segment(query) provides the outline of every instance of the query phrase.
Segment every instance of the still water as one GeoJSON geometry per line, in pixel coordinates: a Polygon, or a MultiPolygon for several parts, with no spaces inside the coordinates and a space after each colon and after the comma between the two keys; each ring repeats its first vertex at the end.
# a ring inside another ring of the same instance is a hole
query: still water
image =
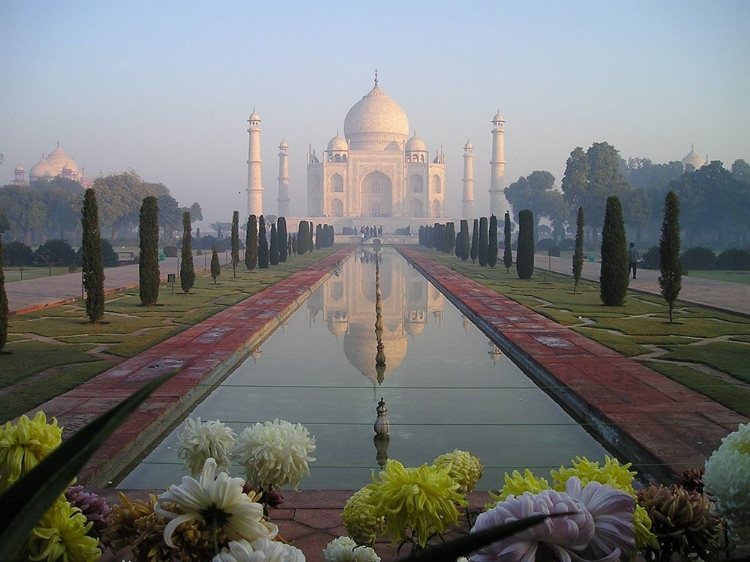
{"type": "MultiPolygon", "coordinates": [[[[317,446],[309,477],[303,479],[300,489],[357,489],[370,482],[372,474],[387,457],[416,467],[458,447],[479,456],[486,469],[477,490],[494,490],[502,486],[504,472],[528,467],[542,476],[579,455],[602,461],[607,451],[523,373],[423,277],[392,249],[383,248],[380,259],[385,374],[379,377],[375,367],[376,346],[375,321],[376,316],[375,261],[371,249],[359,249],[299,310],[192,412],[191,417],[225,422],[238,434],[248,425],[277,418],[302,423],[316,439],[317,446]],[[376,450],[373,425],[376,419],[376,406],[381,398],[387,403],[390,426],[388,449],[376,450]]],[[[179,426],[119,484],[119,488],[165,489],[186,474],[177,455],[179,426]]],[[[241,476],[241,470],[234,466],[233,473],[241,476]]]]}

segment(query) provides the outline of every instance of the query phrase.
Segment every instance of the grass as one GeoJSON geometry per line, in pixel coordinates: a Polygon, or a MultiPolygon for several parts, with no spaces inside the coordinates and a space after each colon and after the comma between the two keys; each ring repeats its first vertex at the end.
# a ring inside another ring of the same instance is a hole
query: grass
{"type": "Polygon", "coordinates": [[[194,288],[186,295],[177,286],[173,294],[168,282],[161,285],[157,306],[141,307],[138,289],[107,295],[105,314],[102,322],[93,325],[85,318],[85,301],[78,301],[28,314],[10,317],[8,331],[8,341],[0,358],[0,414],[3,422],[14,418],[51,398],[69,390],[127,358],[131,357],[266,288],[332,253],[336,249],[325,249],[294,257],[286,262],[264,270],[245,271],[244,264],[237,268],[237,276],[233,278],[231,268],[224,268],[215,284],[209,273],[197,274],[194,288]]]}
{"type": "Polygon", "coordinates": [[[513,267],[508,273],[500,262],[496,268],[482,267],[436,251],[419,248],[422,253],[483,285],[624,355],[641,361],[658,371],[698,391],[743,415],[750,417],[750,387],[745,386],[750,380],[750,318],[709,309],[690,303],[678,302],[675,308],[675,323],[670,325],[667,305],[660,296],[629,292],[622,307],[606,307],[600,303],[598,283],[581,280],[574,295],[572,276],[536,270],[530,280],[519,280],[513,267]],[[725,376],[707,374],[682,363],[702,364],[733,378],[735,382],[725,376]],[[675,363],[647,362],[653,353],[659,354],[658,359],[675,363]],[[713,337],[728,341],[712,342],[713,337]]]}
{"type": "Polygon", "coordinates": [[[691,270],[688,274],[689,276],[707,279],[750,285],[750,271],[713,270],[691,270]]]}
{"type": "MultiPolygon", "coordinates": [[[[54,267],[50,268],[42,266],[43,267],[4,267],[3,269],[6,283],[10,283],[19,281],[59,275],[71,273],[68,267],[54,267]]],[[[78,271],[80,274],[80,269],[78,271]]]]}

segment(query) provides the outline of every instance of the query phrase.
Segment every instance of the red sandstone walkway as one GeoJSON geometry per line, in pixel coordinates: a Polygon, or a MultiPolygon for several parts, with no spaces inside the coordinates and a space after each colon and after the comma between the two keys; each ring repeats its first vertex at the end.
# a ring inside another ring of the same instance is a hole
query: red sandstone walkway
{"type": "Polygon", "coordinates": [[[737,424],[748,422],[746,418],[611,350],[439,264],[419,253],[402,246],[399,251],[446,294],[461,310],[475,321],[502,348],[507,349],[542,386],[547,386],[558,399],[574,411],[624,457],[634,463],[641,473],[669,482],[672,476],[687,468],[701,466],[726,434],[737,429],[737,424]]]}

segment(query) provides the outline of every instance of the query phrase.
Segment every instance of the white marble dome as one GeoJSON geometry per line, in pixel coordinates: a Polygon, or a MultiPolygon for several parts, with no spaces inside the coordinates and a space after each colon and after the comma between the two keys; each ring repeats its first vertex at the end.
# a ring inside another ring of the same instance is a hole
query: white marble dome
{"type": "Polygon", "coordinates": [[[330,152],[338,152],[347,151],[348,147],[347,143],[345,139],[339,135],[337,135],[331,139],[328,144],[327,149],[330,152]]]}
{"type": "Polygon", "coordinates": [[[49,180],[57,176],[62,170],[55,170],[46,159],[42,159],[30,169],[29,173],[30,181],[41,180],[49,180]]]}
{"type": "Polygon", "coordinates": [[[402,149],[408,136],[409,128],[408,119],[402,108],[376,85],[373,89],[351,108],[346,115],[344,129],[345,136],[350,142],[352,149],[359,150],[365,149],[376,150],[402,149]]]}
{"type": "Polygon", "coordinates": [[[69,156],[58,146],[57,146],[51,154],[47,156],[45,160],[49,163],[52,168],[57,172],[55,175],[61,174],[64,168],[69,169],[73,174],[78,175],[79,171],[78,167],[74,160],[69,156]]]}
{"type": "Polygon", "coordinates": [[[422,139],[418,138],[416,134],[410,138],[407,143],[405,149],[408,152],[415,152],[413,151],[422,152],[427,152],[426,146],[422,139]]]}

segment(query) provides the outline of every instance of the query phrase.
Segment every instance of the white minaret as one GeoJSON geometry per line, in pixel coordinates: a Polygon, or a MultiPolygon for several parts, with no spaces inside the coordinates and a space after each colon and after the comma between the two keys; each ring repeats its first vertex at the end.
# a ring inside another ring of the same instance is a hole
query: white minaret
{"type": "Polygon", "coordinates": [[[249,135],[248,170],[248,184],[247,188],[248,196],[248,215],[254,215],[259,216],[263,214],[262,199],[263,192],[262,181],[260,147],[260,118],[255,109],[248,120],[249,126],[248,131],[249,135]]]}
{"type": "Polygon", "coordinates": [[[491,122],[493,126],[492,131],[493,139],[491,167],[490,200],[490,213],[498,218],[498,221],[503,219],[507,210],[509,209],[504,193],[503,179],[505,167],[504,150],[504,119],[499,110],[491,122]]]}
{"type": "Polygon", "coordinates": [[[278,188],[278,217],[289,217],[289,177],[288,154],[288,145],[283,139],[279,147],[279,165],[278,188]]]}
{"type": "Polygon", "coordinates": [[[474,217],[474,182],[473,147],[468,140],[464,148],[464,166],[462,210],[462,218],[471,221],[474,217]]]}

